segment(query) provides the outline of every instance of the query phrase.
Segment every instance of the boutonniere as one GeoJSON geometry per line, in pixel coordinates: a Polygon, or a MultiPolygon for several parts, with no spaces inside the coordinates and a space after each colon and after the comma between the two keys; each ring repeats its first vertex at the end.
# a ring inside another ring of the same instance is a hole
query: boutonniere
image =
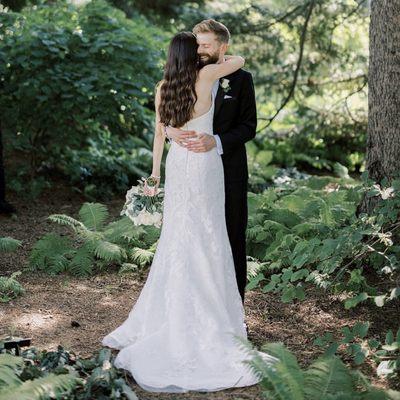
{"type": "Polygon", "coordinates": [[[229,79],[224,78],[220,83],[220,85],[226,94],[230,89],[231,89],[229,85],[229,79]]]}

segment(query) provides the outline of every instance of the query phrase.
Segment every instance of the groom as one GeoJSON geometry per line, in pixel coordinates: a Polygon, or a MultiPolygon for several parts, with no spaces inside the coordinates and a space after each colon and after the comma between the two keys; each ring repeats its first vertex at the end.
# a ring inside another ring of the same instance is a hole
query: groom
{"type": "MultiPolygon", "coordinates": [[[[209,151],[216,146],[223,160],[225,184],[225,211],[227,230],[233,254],[237,283],[244,305],[245,288],[247,280],[246,249],[246,230],[248,217],[247,198],[248,170],[245,143],[255,137],[257,120],[255,94],[251,73],[240,69],[222,78],[213,89],[218,91],[215,100],[215,107],[213,125],[213,136],[199,132],[185,131],[171,127],[167,128],[166,133],[169,139],[174,141],[191,151],[198,152],[209,151]],[[187,138],[197,137],[199,139],[185,142],[187,138]]],[[[229,45],[230,34],[226,26],[212,19],[207,19],[194,26],[193,31],[197,39],[200,62],[203,65],[222,62],[229,45]]]]}

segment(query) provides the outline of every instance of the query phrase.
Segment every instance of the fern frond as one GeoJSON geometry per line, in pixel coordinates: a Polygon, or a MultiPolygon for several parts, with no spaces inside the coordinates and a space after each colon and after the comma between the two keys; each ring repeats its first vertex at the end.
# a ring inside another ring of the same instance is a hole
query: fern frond
{"type": "MultiPolygon", "coordinates": [[[[271,349],[262,356],[253,348],[251,343],[240,337],[236,337],[239,342],[241,342],[242,347],[251,357],[250,361],[245,361],[256,374],[262,377],[261,385],[263,388],[267,398],[283,400],[303,400],[304,398],[301,392],[293,393],[283,376],[282,371],[282,361],[276,356],[278,352],[276,349],[271,349]]],[[[274,345],[278,347],[283,347],[282,343],[273,343],[270,345],[274,345]]],[[[301,376],[299,380],[301,381],[301,376]]]]}
{"type": "Polygon", "coordinates": [[[255,226],[248,228],[246,232],[246,238],[249,240],[254,240],[259,234],[263,233],[265,229],[264,228],[262,225],[255,225],[255,226]]]}
{"type": "Polygon", "coordinates": [[[127,257],[126,251],[120,246],[116,244],[102,240],[96,243],[94,252],[97,257],[106,261],[110,262],[114,261],[119,263],[122,259],[126,259],[127,257]]]}
{"type": "Polygon", "coordinates": [[[262,270],[266,263],[262,263],[255,260],[253,261],[247,261],[247,277],[253,277],[257,276],[260,271],[262,270]]]}
{"type": "Polygon", "coordinates": [[[32,380],[26,381],[17,386],[7,387],[7,389],[0,392],[0,400],[8,400],[12,398],[20,400],[41,400],[44,398],[52,398],[70,393],[75,388],[78,383],[84,381],[80,378],[71,374],[66,374],[60,375],[50,374],[46,376],[32,380]]]}
{"type": "Polygon", "coordinates": [[[94,259],[93,255],[93,251],[90,245],[85,244],[79,248],[76,252],[69,265],[69,269],[74,275],[82,277],[91,275],[93,270],[94,259]]]}
{"type": "Polygon", "coordinates": [[[305,391],[307,399],[316,400],[324,398],[329,394],[334,394],[338,392],[352,393],[355,389],[353,383],[351,375],[342,361],[336,355],[331,357],[321,357],[314,362],[305,372],[305,391]]]}
{"type": "Polygon", "coordinates": [[[154,256],[154,252],[150,250],[142,249],[143,248],[134,247],[131,252],[131,257],[133,261],[133,262],[137,263],[142,267],[143,267],[148,264],[150,264],[154,256]]]}
{"type": "Polygon", "coordinates": [[[64,269],[68,261],[65,257],[65,255],[73,253],[75,251],[72,247],[71,240],[67,237],[62,237],[54,233],[48,233],[37,241],[33,247],[29,257],[30,270],[43,269],[54,266],[57,271],[64,269]]]}
{"type": "Polygon", "coordinates": [[[84,228],[84,225],[79,221],[67,215],[63,214],[52,214],[46,218],[50,220],[50,221],[58,223],[60,225],[64,225],[70,227],[75,231],[79,228],[84,228]]]}
{"type": "Polygon", "coordinates": [[[138,265],[130,263],[123,263],[121,267],[118,272],[118,274],[123,275],[121,274],[133,272],[137,271],[138,267],[138,265]]]}
{"type": "Polygon", "coordinates": [[[112,222],[107,225],[103,231],[106,240],[115,243],[120,243],[125,242],[132,243],[138,240],[141,232],[132,222],[126,215],[124,217],[116,221],[112,222]]]}
{"type": "Polygon", "coordinates": [[[79,215],[80,219],[85,226],[90,230],[99,231],[108,217],[108,211],[106,206],[100,203],[93,203],[85,202],[79,211],[79,215]]]}
{"type": "Polygon", "coordinates": [[[158,240],[160,236],[160,228],[150,225],[146,226],[144,225],[142,226],[137,227],[139,228],[143,228],[142,234],[143,236],[143,242],[145,246],[139,246],[142,247],[146,247],[148,248],[158,240]]]}
{"type": "Polygon", "coordinates": [[[18,295],[22,294],[26,291],[19,282],[14,278],[22,273],[20,271],[16,271],[9,277],[0,277],[0,301],[5,302],[17,297],[18,295]]]}
{"type": "Polygon", "coordinates": [[[0,355],[0,392],[6,388],[20,385],[22,381],[21,381],[14,371],[22,368],[24,364],[23,358],[14,356],[10,354],[5,353],[0,355]]]}
{"type": "Polygon", "coordinates": [[[22,243],[22,241],[15,239],[11,237],[0,237],[0,252],[12,252],[16,250],[22,243]]]}

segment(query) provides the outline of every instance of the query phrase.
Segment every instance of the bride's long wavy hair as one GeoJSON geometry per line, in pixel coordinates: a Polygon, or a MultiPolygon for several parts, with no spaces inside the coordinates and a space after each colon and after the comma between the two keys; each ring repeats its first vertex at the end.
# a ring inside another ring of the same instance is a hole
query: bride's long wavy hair
{"type": "Polygon", "coordinates": [[[190,120],[192,116],[197,97],[195,89],[195,85],[200,67],[197,51],[198,46],[195,35],[191,32],[184,31],[175,35],[172,39],[169,46],[167,60],[164,69],[163,83],[161,87],[159,108],[160,122],[166,125],[170,125],[174,127],[180,127],[190,120]]]}

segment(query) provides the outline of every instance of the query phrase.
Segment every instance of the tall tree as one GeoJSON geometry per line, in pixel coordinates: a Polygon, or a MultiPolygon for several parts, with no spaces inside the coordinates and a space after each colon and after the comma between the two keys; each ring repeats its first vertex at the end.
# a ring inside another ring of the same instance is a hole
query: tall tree
{"type": "Polygon", "coordinates": [[[5,174],[3,160],[3,145],[2,136],[1,121],[0,123],[0,214],[8,214],[16,212],[16,209],[10,204],[5,200],[5,174]]]}
{"type": "MultiPolygon", "coordinates": [[[[369,57],[369,65],[368,80],[369,84],[367,149],[366,158],[369,177],[380,184],[386,178],[389,184],[396,174],[400,172],[400,2],[395,0],[372,0],[371,9],[369,57]]],[[[373,198],[365,198],[360,209],[365,212],[371,211],[374,205],[373,198]]]]}

